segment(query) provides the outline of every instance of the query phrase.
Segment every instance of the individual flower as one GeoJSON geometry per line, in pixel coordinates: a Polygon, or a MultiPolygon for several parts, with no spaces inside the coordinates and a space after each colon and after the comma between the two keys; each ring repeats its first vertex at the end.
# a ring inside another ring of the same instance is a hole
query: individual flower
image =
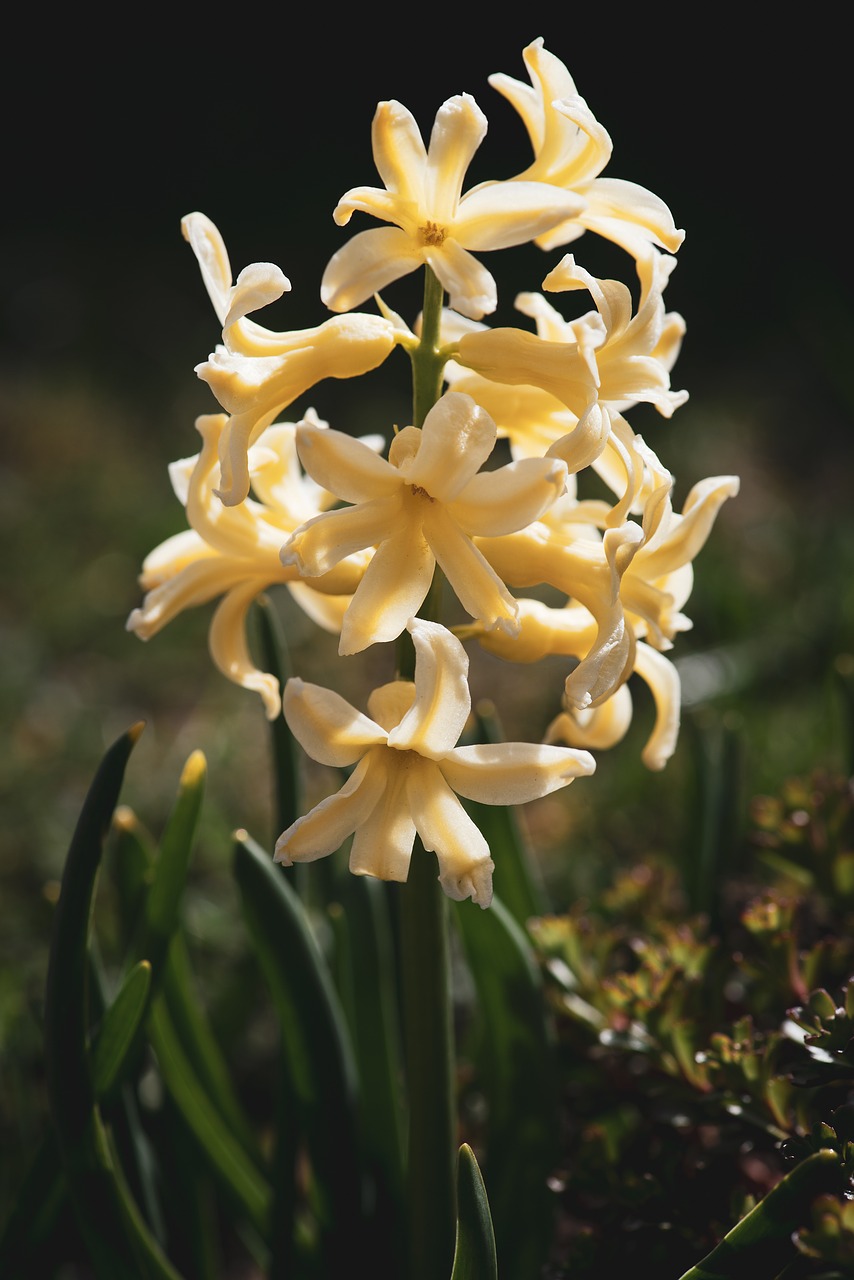
{"type": "Polygon", "coordinates": [[[517,387],[522,406],[516,406],[517,439],[524,436],[522,413],[527,397],[534,430],[542,434],[542,418],[564,406],[579,420],[594,401],[614,415],[640,402],[650,403],[666,418],[687,400],[687,392],[671,390],[670,374],[679,350],[684,323],[679,315],[664,311],[663,292],[675,261],[659,254],[639,264],[640,299],[635,313],[630,289],[620,281],[597,279],[577,265],[571,255],[566,255],[542,282],[548,291],[588,290],[596,309],[567,322],[541,294],[519,294],[515,305],[536,322],[537,333],[511,327],[460,326],[459,337],[450,345],[453,364],[445,369],[454,389],[464,389],[481,401],[489,391],[460,372],[460,366],[490,383],[517,387]],[[526,397],[527,387],[535,391],[526,397]]]}
{"type": "MultiPolygon", "coordinates": [[[[246,638],[246,617],[253,602],[272,584],[284,583],[301,607],[319,625],[332,633],[340,630],[342,616],[369,558],[368,554],[342,559],[331,572],[307,584],[300,581],[296,568],[283,566],[278,552],[287,535],[310,515],[330,505],[335,500],[301,473],[296,450],[294,424],[280,423],[267,428],[263,441],[249,452],[249,467],[256,496],[237,507],[225,507],[214,492],[214,480],[220,437],[227,423],[224,414],[201,416],[195,424],[203,440],[199,455],[171,464],[170,475],[176,496],[185,505],[189,528],[167,539],[146,557],[139,582],[146,593],[142,605],[128,617],[127,628],[146,641],[182,611],[222,597],[213,616],[208,640],[214,664],[230,680],[261,695],[268,718],[273,719],[281,710],[278,679],[257,669],[251,657],[246,638]]],[[[312,413],[310,419],[319,431],[326,427],[312,413]]]]}
{"type": "Polygon", "coordinates": [[[397,680],[372,691],[366,716],[333,691],[293,678],[286,683],[283,704],[288,725],[309,756],[332,768],[354,769],[342,788],[291,825],[277,840],[274,859],[286,865],[320,858],[336,851],[351,834],[350,871],[395,881],[406,881],[416,833],[427,851],[436,852],[442,888],[454,900],[469,898],[485,909],[491,903],[493,862],[486,841],[458,797],[488,804],[513,805],[540,798],[595,770],[595,762],[589,752],[545,744],[505,743],[458,747],[457,743],[471,711],[467,656],[460,641],[442,626],[415,617],[406,624],[414,642],[416,661],[414,682],[397,680]]]}
{"type": "Polygon", "coordinates": [[[494,447],[497,432],[491,417],[468,396],[452,392],[444,395],[428,413],[422,428],[406,427],[393,438],[387,461],[345,434],[300,423],[296,444],[305,470],[320,485],[351,505],[315,516],[296,530],[282,549],[283,564],[295,566],[307,580],[331,571],[344,557],[367,548],[377,548],[344,615],[339,652],[351,655],[374,643],[395,639],[418,611],[429,590],[437,562],[464,609],[487,629],[516,630],[517,607],[513,596],[476,547],[473,539],[511,533],[539,518],[563,492],[568,471],[560,459],[526,459],[481,472],[494,447]]]}
{"type": "Polygon", "coordinates": [[[345,193],[334,210],[335,221],[343,227],[357,210],[394,225],[360,232],[332,256],[321,283],[321,298],[334,312],[348,311],[396,280],[427,264],[450,296],[452,308],[475,319],[492,312],[497,304],[496,281],[472,254],[523,244],[578,213],[584,204],[578,196],[548,182],[528,181],[486,183],[463,195],[462,186],[469,165],[486,132],[487,120],[471,95],[463,94],[448,99],[437,112],[427,150],[412,114],[397,100],[379,103],[372,126],[373,156],[384,187],[356,187],[345,193]]]}
{"type": "Polygon", "coordinates": [[[223,328],[223,343],[195,370],[230,416],[220,438],[219,455],[221,475],[217,494],[229,507],[243,502],[249,491],[248,451],[268,425],[300,396],[325,378],[351,378],[369,372],[382,363],[395,344],[394,327],[383,317],[358,313],[334,317],[313,328],[275,333],[246,318],[249,313],[278,299],[291,286],[278,267],[268,263],[254,263],[244,269],[232,285],[231,268],[222,238],[213,223],[199,212],[184,217],[181,227],[199,262],[205,284],[223,328]]]}
{"type": "Polygon", "coordinates": [[[574,81],[564,64],[546,49],[540,37],[522,50],[531,83],[526,84],[500,72],[490,76],[488,82],[514,106],[527,129],[534,153],[534,162],[514,179],[523,182],[548,182],[572,191],[583,199],[582,209],[566,221],[541,233],[536,242],[544,249],[552,249],[575,240],[588,229],[623,247],[638,260],[648,255],[655,245],[674,254],[684,240],[684,231],[677,229],[667,205],[649,190],[628,181],[599,176],[612,156],[612,140],[577,91],[574,81]]]}
{"type": "MultiPolygon", "coordinates": [[[[737,476],[711,477],[692,487],[680,514],[673,511],[671,499],[672,477],[661,469],[658,486],[652,490],[645,504],[642,524],[630,520],[617,528],[600,528],[596,524],[596,504],[575,503],[569,496],[553,506],[540,520],[508,537],[478,539],[477,545],[495,569],[509,585],[524,588],[548,584],[564,594],[572,608],[532,607],[519,600],[519,626],[515,636],[476,634],[482,646],[509,660],[532,661],[549,653],[571,653],[581,659],[566,679],[564,694],[567,705],[583,711],[608,700],[636,669],[638,641],[644,640],[658,652],[671,649],[675,636],[692,625],[682,611],[693,586],[693,560],[704,545],[722,503],[739,492],[737,476]]],[[[672,677],[643,659],[645,678],[661,687],[662,717],[667,718],[664,687],[672,677]]],[[[650,758],[664,751],[657,743],[650,758]]]]}

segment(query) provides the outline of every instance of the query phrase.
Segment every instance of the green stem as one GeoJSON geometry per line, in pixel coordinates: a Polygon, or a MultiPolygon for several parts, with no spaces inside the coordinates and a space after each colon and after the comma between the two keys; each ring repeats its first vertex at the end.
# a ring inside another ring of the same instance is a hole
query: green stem
{"type": "Polygon", "coordinates": [[[455,1141],[456,1125],[453,1063],[454,1057],[450,1002],[450,970],[448,936],[448,901],[436,878],[435,862],[416,838],[408,880],[400,893],[404,1035],[409,1111],[408,1169],[407,1182],[409,1257],[408,1280],[442,1280],[452,1272],[455,1229],[455,1141]]]}
{"type": "MultiPolygon", "coordinates": [[[[408,879],[400,894],[401,952],[405,1057],[408,1092],[409,1125],[407,1184],[409,1257],[408,1280],[443,1280],[452,1273],[456,1214],[456,1103],[450,981],[448,902],[437,880],[435,861],[416,837],[408,879]]],[[[439,353],[440,324],[444,293],[432,270],[426,269],[420,346],[412,353],[414,424],[419,427],[441,395],[444,360],[439,353]]],[[[433,621],[441,620],[444,578],[438,567],[419,615],[433,621]]],[[[404,631],[397,648],[398,678],[413,679],[416,659],[410,634],[404,631]]]]}

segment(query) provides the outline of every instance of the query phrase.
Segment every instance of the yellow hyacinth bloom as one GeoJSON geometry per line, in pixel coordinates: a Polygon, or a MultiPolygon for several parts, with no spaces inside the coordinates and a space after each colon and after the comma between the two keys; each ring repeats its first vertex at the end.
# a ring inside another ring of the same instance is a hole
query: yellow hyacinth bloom
{"type": "Polygon", "coordinates": [[[295,566],[308,579],[327,573],[346,556],[366,548],[377,548],[344,616],[339,653],[354,654],[374,643],[394,640],[425,600],[437,562],[465,610],[489,629],[516,630],[517,602],[474,544],[475,537],[495,537],[518,530],[542,515],[563,492],[568,471],[560,459],[528,459],[481,472],[495,445],[497,428],[489,416],[468,396],[447,392],[429,412],[421,429],[409,426],[394,436],[387,461],[347,435],[300,424],[296,442],[304,469],[321,485],[351,505],[312,518],[294,533],[282,549],[283,564],[295,566]]]}
{"type": "Polygon", "coordinates": [[[685,232],[677,228],[666,204],[649,190],[629,181],[599,177],[611,158],[613,141],[580,95],[566,66],[545,48],[541,37],[522,50],[531,83],[526,84],[502,73],[491,75],[488,82],[516,108],[527,130],[534,153],[533,163],[515,180],[553,183],[582,197],[583,207],[577,215],[540,235],[536,242],[544,249],[553,249],[575,240],[588,229],[623,247],[638,260],[648,255],[655,245],[674,254],[684,240],[685,232]]]}
{"type": "Polygon", "coordinates": [[[467,656],[460,641],[442,626],[413,617],[408,624],[416,652],[415,682],[398,680],[372,691],[366,716],[333,691],[292,678],[286,685],[283,703],[288,726],[311,758],[334,768],[355,768],[344,786],[290,826],[277,840],[274,859],[286,865],[318,859],[336,851],[351,834],[350,871],[387,880],[406,881],[416,833],[438,860],[440,884],[455,901],[470,898],[484,909],[491,903],[493,862],[487,842],[462,805],[459,796],[487,804],[516,805],[544,796],[595,770],[595,760],[585,751],[545,744],[507,743],[460,747],[456,745],[470,713],[467,656]]]}
{"type": "MultiPolygon", "coordinates": [[[[171,464],[170,474],[176,495],[185,506],[190,528],[167,539],[146,557],[139,582],[146,593],[142,605],[131,613],[126,626],[144,641],[153,636],[182,611],[222,597],[211,622],[209,645],[214,664],[228,679],[261,695],[268,718],[273,719],[281,710],[278,679],[257,669],[251,658],[244,629],[251,604],[268,586],[283,582],[306,613],[321,627],[335,633],[370,555],[343,558],[330,573],[307,584],[300,581],[296,568],[283,566],[278,552],[289,533],[311,514],[328,507],[335,499],[301,474],[295,444],[294,424],[275,424],[267,429],[262,443],[251,449],[248,463],[256,496],[237,507],[224,507],[214,492],[214,478],[221,436],[227,421],[224,415],[208,415],[195,422],[203,443],[199,455],[171,464]]],[[[316,430],[325,427],[313,416],[316,430]]]]}
{"type": "Polygon", "coordinates": [[[449,295],[452,308],[475,319],[492,312],[497,305],[496,281],[472,254],[526,243],[579,212],[584,204],[578,196],[548,182],[526,181],[485,183],[462,195],[462,185],[469,165],[487,130],[487,121],[473,97],[465,93],[448,99],[437,113],[427,149],[412,114],[399,101],[380,102],[375,113],[372,132],[374,162],[385,187],[353,187],[340,199],[333,216],[344,227],[357,210],[394,225],[360,232],[332,257],[322,279],[321,298],[335,312],[347,311],[420,266],[429,265],[449,295]]]}
{"type": "Polygon", "coordinates": [[[246,318],[248,314],[276,300],[291,286],[278,267],[268,263],[253,263],[242,271],[233,285],[230,265],[222,238],[213,223],[199,212],[184,217],[181,227],[199,262],[205,283],[222,327],[223,343],[195,370],[230,416],[220,438],[219,455],[221,475],[217,493],[224,504],[232,506],[244,501],[249,491],[248,451],[268,425],[296,399],[325,378],[352,378],[369,372],[382,363],[395,345],[394,327],[383,317],[358,313],[333,317],[316,327],[275,333],[246,318]]]}

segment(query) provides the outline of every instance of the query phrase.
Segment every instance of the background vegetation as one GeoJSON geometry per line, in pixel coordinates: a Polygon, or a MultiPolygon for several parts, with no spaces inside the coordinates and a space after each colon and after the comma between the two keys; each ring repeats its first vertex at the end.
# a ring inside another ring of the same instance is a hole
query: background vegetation
{"type": "MultiPolygon", "coordinates": [[[[648,775],[637,760],[651,712],[638,687],[636,721],[626,742],[600,759],[596,776],[524,814],[556,910],[568,911],[638,863],[684,865],[696,834],[696,744],[730,743],[736,825],[731,836],[732,868],[749,873],[756,853],[750,801],[816,769],[848,776],[853,752],[838,683],[854,670],[854,531],[851,361],[854,348],[849,222],[839,190],[851,145],[833,31],[761,31],[747,39],[718,9],[697,35],[591,18],[503,23],[500,31],[454,31],[452,14],[425,18],[416,49],[374,16],[328,32],[314,19],[296,33],[282,18],[179,38],[168,28],[135,30],[132,41],[76,24],[22,42],[3,87],[7,192],[0,215],[0,526],[3,532],[0,782],[4,808],[0,839],[0,1211],[15,1192],[24,1159],[46,1123],[40,1016],[56,882],[81,801],[104,748],[138,718],[148,722],[128,773],[124,798],[158,830],[189,752],[202,748],[210,771],[199,857],[191,872],[186,910],[200,968],[229,1028],[228,998],[240,994],[241,939],[228,928],[235,897],[227,866],[230,831],[242,825],[264,844],[275,834],[261,703],[227,684],[204,659],[208,611],[184,616],[147,646],[124,631],[143,555],[182,523],[165,471],[169,460],[197,451],[193,420],[213,402],[191,371],[217,341],[215,320],[178,222],[197,207],[219,224],[235,268],[265,258],[280,264],[294,287],[264,321],[295,328],[324,318],[317,290],[324,263],[343,240],[330,212],[348,186],[374,181],[369,124],[378,98],[400,97],[428,131],[437,106],[453,92],[472,92],[491,120],[472,178],[521,169],[526,147],[510,110],[485,81],[493,70],[524,77],[521,48],[539,34],[564,61],[615,144],[609,175],[633,179],[663,196],[688,234],[666,297],[689,327],[673,382],[692,396],[670,422],[635,409],[630,420],[677,475],[677,502],[700,477],[735,472],[743,481],[698,560],[689,613],[695,624],[676,649],[685,689],[685,730],[677,755],[662,775],[648,775]]],[[[495,698],[508,737],[537,738],[557,708],[559,665],[519,671],[475,653],[475,694],[495,698]]],[[[354,388],[328,383],[307,399],[332,425],[358,434],[408,418],[408,372],[401,356],[397,384],[390,368],[354,388]]],[[[326,679],[333,650],[282,606],[296,667],[308,678],[326,679]]],[[[546,261],[534,250],[507,257],[497,321],[511,321],[513,294],[544,274],[546,261]]],[[[265,1023],[247,1020],[236,1063],[245,1091],[263,1078],[265,1023]]],[[[586,236],[577,257],[594,274],[626,276],[624,260],[586,236]]],[[[354,663],[342,691],[355,698],[373,673],[354,663]]],[[[387,300],[409,317],[418,303],[403,287],[387,300]]]]}

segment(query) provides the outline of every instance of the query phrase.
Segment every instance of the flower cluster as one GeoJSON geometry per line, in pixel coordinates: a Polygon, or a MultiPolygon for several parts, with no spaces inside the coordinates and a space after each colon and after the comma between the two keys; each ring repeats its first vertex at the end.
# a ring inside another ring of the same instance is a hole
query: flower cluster
{"type": "Polygon", "coordinates": [[[198,419],[202,450],[170,468],[189,526],[151,553],[143,567],[144,600],[127,625],[146,639],[183,609],[221,597],[210,629],[211,656],[228,678],[260,694],[270,719],[283,712],[295,737],[315,760],[348,772],[343,787],[280,835],[274,857],[283,864],[322,858],[352,836],[352,871],[405,881],[416,836],[438,859],[441,885],[451,897],[490,904],[493,866],[487,844],[458,797],[496,804],[525,803],[594,770],[591,750],[611,746],[625,734],[633,711],[627,682],[634,673],[651,687],[657,719],[642,756],[650,769],[663,768],[674,749],[679,727],[680,681],[666,653],[690,623],[683,611],[692,587],[692,565],[723,502],[739,490],[736,476],[713,477],[695,484],[679,512],[672,503],[673,476],[626,420],[632,406],[646,402],[667,418],[688,398],[670,385],[685,326],[680,315],[665,310],[664,295],[683,236],[662,200],[635,184],[602,175],[612,144],[561,62],[537,39],[522,51],[530,83],[495,74],[489,82],[519,111],[534,153],[525,171],[463,190],[467,169],[487,130],[486,117],[470,94],[457,95],[440,106],[426,147],[412,114],[399,101],[380,102],[373,123],[373,156],[383,187],[353,187],[333,210],[338,226],[366,213],[385,225],[360,231],[333,255],[322,278],[320,297],[332,315],[310,330],[272,332],[249,317],[291,288],[279,267],[255,262],[234,279],[218,229],[200,212],[182,220],[222,329],[222,343],[197,370],[224,411],[198,419]],[[366,715],[334,692],[293,678],[284,688],[254,665],[246,638],[246,615],[258,594],[282,582],[314,622],[338,635],[342,657],[396,641],[396,678],[369,694],[366,715]],[[568,670],[541,742],[458,746],[471,710],[466,642],[518,663],[565,654],[568,670]],[[378,368],[397,347],[411,357],[414,422],[392,433],[358,439],[321,421],[311,407],[292,422],[279,417],[327,377],[351,379],[378,368]],[[549,264],[539,292],[516,297],[521,327],[489,327],[498,287],[478,255],[532,241],[548,255],[587,233],[603,235],[626,251],[636,284],[594,278],[567,252],[549,264]],[[424,269],[424,308],[409,326],[378,294],[417,269],[424,269]],[[447,583],[467,621],[451,627],[438,615],[436,582],[447,583]],[[589,470],[613,500],[584,496],[579,479],[589,470]],[[589,299],[589,309],[567,319],[568,292],[589,299]],[[377,312],[354,310],[372,299],[377,312]]]}

